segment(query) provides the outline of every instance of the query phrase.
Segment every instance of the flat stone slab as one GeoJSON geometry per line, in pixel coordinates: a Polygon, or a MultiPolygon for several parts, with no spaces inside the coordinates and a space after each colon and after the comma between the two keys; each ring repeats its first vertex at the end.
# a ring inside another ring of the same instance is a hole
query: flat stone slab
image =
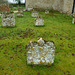
{"type": "Polygon", "coordinates": [[[42,18],[36,18],[35,21],[35,26],[44,26],[44,19],[42,18]]]}
{"type": "Polygon", "coordinates": [[[30,42],[27,46],[27,64],[34,65],[48,65],[48,66],[54,63],[55,50],[55,46],[53,42],[51,41],[45,41],[41,39],[43,38],[40,38],[37,42],[35,41],[30,41],[30,42]]]}

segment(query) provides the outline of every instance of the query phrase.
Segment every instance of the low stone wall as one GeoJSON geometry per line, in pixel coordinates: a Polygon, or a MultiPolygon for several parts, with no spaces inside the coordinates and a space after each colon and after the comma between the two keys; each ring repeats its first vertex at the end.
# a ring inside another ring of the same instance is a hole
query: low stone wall
{"type": "Polygon", "coordinates": [[[3,27],[14,27],[15,25],[15,17],[13,12],[10,13],[8,12],[4,13],[1,14],[2,24],[3,27]]]}
{"type": "Polygon", "coordinates": [[[73,5],[73,0],[26,0],[26,9],[31,8],[36,8],[40,10],[41,9],[46,10],[47,9],[51,10],[52,9],[57,10],[64,13],[71,14],[73,5]]]}

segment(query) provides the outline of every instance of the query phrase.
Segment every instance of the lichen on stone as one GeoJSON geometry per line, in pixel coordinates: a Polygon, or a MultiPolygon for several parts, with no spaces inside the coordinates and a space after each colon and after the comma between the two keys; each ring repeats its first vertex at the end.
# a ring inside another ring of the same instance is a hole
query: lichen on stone
{"type": "Polygon", "coordinates": [[[49,65],[50,63],[50,65],[54,63],[55,50],[55,46],[53,42],[49,41],[44,41],[41,37],[37,42],[35,41],[30,41],[30,42],[27,47],[27,64],[33,64],[38,65],[42,64],[45,65],[49,65]],[[33,62],[35,63],[32,63],[33,62]]]}

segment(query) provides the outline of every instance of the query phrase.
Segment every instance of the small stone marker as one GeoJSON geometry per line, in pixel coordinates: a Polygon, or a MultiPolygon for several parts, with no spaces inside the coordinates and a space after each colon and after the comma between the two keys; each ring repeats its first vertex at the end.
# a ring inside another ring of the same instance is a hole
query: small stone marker
{"type": "Polygon", "coordinates": [[[15,25],[15,17],[13,12],[5,12],[1,14],[2,24],[3,27],[14,27],[15,25]]]}
{"type": "Polygon", "coordinates": [[[39,15],[37,11],[32,11],[31,14],[32,17],[38,17],[38,15],[39,15]]]}
{"type": "Polygon", "coordinates": [[[29,11],[33,10],[33,8],[28,8],[27,11],[29,11]]]}
{"type": "Polygon", "coordinates": [[[44,19],[41,17],[37,17],[35,20],[35,26],[43,26],[44,24],[44,19]]]}
{"type": "Polygon", "coordinates": [[[24,16],[23,13],[23,8],[22,7],[18,7],[18,10],[17,17],[23,17],[24,16]]]}
{"type": "Polygon", "coordinates": [[[47,10],[45,10],[45,14],[49,14],[49,11],[47,10]]]}
{"type": "Polygon", "coordinates": [[[72,17],[73,15],[73,19],[72,23],[75,24],[75,13],[73,13],[72,17]]]}
{"type": "Polygon", "coordinates": [[[27,64],[36,65],[48,65],[48,66],[54,63],[55,50],[55,46],[53,42],[49,41],[45,41],[41,39],[43,38],[40,38],[37,42],[35,41],[30,41],[30,42],[27,47],[27,64]]]}
{"type": "Polygon", "coordinates": [[[17,12],[17,17],[23,17],[24,16],[22,12],[17,12]]]}

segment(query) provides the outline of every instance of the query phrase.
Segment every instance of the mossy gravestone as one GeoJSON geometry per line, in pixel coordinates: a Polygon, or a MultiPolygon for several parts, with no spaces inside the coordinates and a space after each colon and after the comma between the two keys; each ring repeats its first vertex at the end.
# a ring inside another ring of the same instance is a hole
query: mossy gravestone
{"type": "Polygon", "coordinates": [[[53,42],[49,41],[45,41],[41,39],[43,38],[40,38],[37,42],[35,41],[30,41],[30,42],[27,46],[27,64],[34,65],[48,65],[48,66],[54,63],[55,50],[55,46],[53,42]]]}
{"type": "Polygon", "coordinates": [[[1,14],[2,24],[3,27],[14,27],[15,25],[15,20],[14,13],[12,12],[5,12],[1,14]]]}
{"type": "Polygon", "coordinates": [[[37,17],[35,20],[35,26],[44,26],[44,19],[41,17],[37,17]]]}

